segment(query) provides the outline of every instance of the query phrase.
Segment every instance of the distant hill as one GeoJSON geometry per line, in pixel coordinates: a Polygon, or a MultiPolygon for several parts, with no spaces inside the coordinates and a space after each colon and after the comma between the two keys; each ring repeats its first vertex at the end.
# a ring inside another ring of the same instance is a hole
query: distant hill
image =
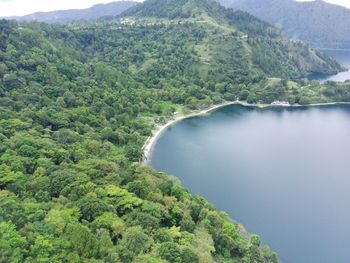
{"type": "Polygon", "coordinates": [[[167,262],[190,263],[238,262],[279,263],[276,254],[266,247],[262,247],[258,236],[248,234],[241,225],[234,223],[226,213],[217,211],[210,203],[200,196],[194,196],[180,184],[178,180],[138,163],[144,159],[143,146],[155,127],[174,118],[175,111],[184,114],[227,101],[242,100],[252,103],[270,103],[277,100],[303,104],[339,101],[350,101],[350,83],[327,83],[323,85],[300,78],[312,73],[330,73],[340,71],[340,65],[299,42],[292,42],[280,35],[280,30],[242,11],[227,10],[212,0],[150,0],[124,13],[124,17],[64,24],[28,23],[0,19],[0,262],[118,262],[122,263],[167,262]]]}
{"type": "Polygon", "coordinates": [[[19,21],[36,21],[50,23],[67,23],[75,21],[84,20],[96,19],[101,17],[110,16],[116,16],[133,6],[138,2],[130,1],[119,1],[117,2],[113,2],[106,4],[98,4],[86,9],[81,9],[61,10],[49,12],[39,12],[23,16],[7,17],[7,19],[15,19],[19,21]]]}
{"type": "MultiPolygon", "coordinates": [[[[311,49],[302,42],[293,42],[282,36],[280,30],[243,11],[234,11],[225,8],[213,0],[148,0],[129,9],[120,15],[126,17],[152,18],[153,23],[162,23],[169,19],[176,20],[181,24],[188,23],[194,29],[199,30],[196,42],[190,41],[190,37],[181,39],[186,43],[187,49],[197,51],[197,55],[192,55],[211,65],[200,66],[204,72],[212,72],[216,70],[223,72],[230,76],[230,80],[240,81],[254,78],[261,74],[277,77],[299,78],[317,72],[329,73],[341,70],[337,63],[311,49]]],[[[173,28],[178,35],[184,35],[182,25],[173,28]]]]}
{"type": "Polygon", "coordinates": [[[327,3],[323,1],[301,2],[297,2],[294,0],[219,0],[219,2],[225,6],[246,11],[280,28],[287,37],[304,41],[315,47],[322,48],[350,48],[350,9],[336,5],[327,3]]]}
{"type": "Polygon", "coordinates": [[[167,18],[171,19],[180,18],[193,18],[199,16],[204,13],[211,17],[218,18],[223,16],[225,12],[225,9],[213,0],[176,0],[178,1],[170,0],[148,0],[141,4],[140,4],[126,11],[123,15],[128,15],[142,17],[148,17],[167,18]]]}

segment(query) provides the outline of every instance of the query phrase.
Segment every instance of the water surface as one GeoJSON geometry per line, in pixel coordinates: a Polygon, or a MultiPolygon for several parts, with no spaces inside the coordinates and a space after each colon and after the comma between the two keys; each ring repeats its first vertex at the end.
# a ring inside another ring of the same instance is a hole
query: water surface
{"type": "Polygon", "coordinates": [[[350,50],[341,50],[323,49],[325,50],[321,50],[321,52],[326,54],[332,58],[336,60],[343,66],[348,69],[346,71],[338,73],[339,74],[328,76],[315,76],[311,78],[315,79],[319,79],[322,84],[326,81],[332,81],[343,82],[347,80],[350,80],[350,50]]]}
{"type": "Polygon", "coordinates": [[[236,220],[244,224],[248,231],[259,234],[263,242],[279,253],[282,263],[350,263],[350,122],[350,106],[344,105],[308,108],[277,108],[261,109],[232,105],[208,115],[185,120],[171,127],[161,136],[154,149],[150,164],[156,169],[178,176],[183,183],[193,193],[203,195],[218,208],[226,211],[236,220]]]}

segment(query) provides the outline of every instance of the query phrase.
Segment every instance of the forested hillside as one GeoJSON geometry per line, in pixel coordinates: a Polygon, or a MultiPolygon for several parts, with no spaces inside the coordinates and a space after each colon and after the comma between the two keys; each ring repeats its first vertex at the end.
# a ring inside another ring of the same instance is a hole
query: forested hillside
{"type": "MultiPolygon", "coordinates": [[[[280,78],[303,76],[309,72],[330,72],[339,70],[339,65],[309,49],[304,44],[293,44],[281,37],[276,29],[242,12],[227,12],[219,6],[215,6],[215,16],[202,6],[200,1],[170,2],[179,7],[196,4],[197,13],[190,14],[186,19],[176,16],[147,17],[140,15],[152,5],[161,6],[161,1],[151,1],[133,10],[137,16],[96,22],[67,25],[52,25],[41,23],[18,24],[14,21],[0,20],[0,262],[248,262],[277,262],[277,256],[267,248],[262,248],[258,237],[248,235],[241,226],[235,223],[223,212],[219,212],[203,198],[191,195],[176,179],[139,164],[143,157],[142,145],[151,133],[155,122],[170,118],[176,110],[195,109],[238,98],[252,102],[270,102],[276,99],[286,99],[301,103],[350,100],[350,85],[330,83],[322,87],[316,82],[306,88],[297,83],[280,78]],[[268,69],[264,66],[269,60],[274,66],[268,69]]],[[[209,1],[204,4],[215,5],[209,1]]]]}
{"type": "Polygon", "coordinates": [[[246,11],[280,28],[286,36],[292,39],[301,40],[317,48],[335,48],[350,49],[350,9],[322,1],[312,1],[298,2],[294,0],[219,0],[219,2],[225,6],[246,11]]]}
{"type": "MultiPolygon", "coordinates": [[[[195,35],[190,43],[187,35],[184,40],[188,46],[192,46],[196,52],[199,59],[211,66],[211,72],[218,66],[218,70],[228,72],[231,78],[247,76],[251,78],[259,78],[265,74],[276,77],[300,78],[316,72],[327,73],[335,72],[341,69],[337,63],[323,56],[302,43],[289,41],[281,35],[280,31],[266,23],[244,12],[225,9],[214,1],[208,0],[182,0],[178,1],[168,0],[148,0],[143,4],[129,9],[121,15],[136,17],[144,20],[148,18],[157,18],[158,23],[165,19],[172,19],[172,24],[176,21],[178,25],[173,29],[182,34],[181,26],[187,25],[195,35]]],[[[206,67],[201,67],[206,74],[206,67]]]]}
{"type": "Polygon", "coordinates": [[[9,17],[5,19],[14,19],[18,21],[35,21],[49,23],[68,23],[81,20],[88,20],[97,19],[110,16],[114,17],[118,15],[136,4],[136,2],[132,1],[120,1],[116,2],[112,2],[107,4],[98,4],[86,9],[76,9],[62,10],[47,12],[39,12],[23,16],[9,17]]]}

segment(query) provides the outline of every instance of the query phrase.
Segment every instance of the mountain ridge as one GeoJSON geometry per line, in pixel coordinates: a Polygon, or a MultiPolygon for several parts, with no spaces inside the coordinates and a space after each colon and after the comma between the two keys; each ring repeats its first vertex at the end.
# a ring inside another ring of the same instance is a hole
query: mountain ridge
{"type": "MultiPolygon", "coordinates": [[[[243,10],[281,29],[284,35],[293,40],[300,40],[305,42],[316,48],[327,48],[350,49],[350,33],[348,29],[350,26],[350,9],[322,1],[304,2],[298,2],[291,0],[217,0],[220,4],[226,7],[243,10]],[[335,29],[334,25],[338,25],[335,29]]],[[[106,4],[99,4],[87,9],[63,10],[48,12],[39,12],[25,16],[9,17],[1,17],[7,19],[14,19],[20,21],[35,21],[51,23],[67,23],[82,20],[96,19],[104,17],[112,17],[117,16],[123,13],[134,12],[142,5],[134,1],[119,1],[106,4]]],[[[181,10],[172,8],[173,4],[171,0],[163,0],[161,4],[155,0],[148,0],[149,10],[147,11],[148,15],[157,16],[161,16],[151,9],[166,11],[168,17],[175,17],[181,15],[182,18],[186,18],[194,13],[189,6],[181,10]]],[[[211,12],[216,11],[222,12],[217,5],[213,5],[212,1],[199,1],[193,0],[192,3],[199,2],[206,3],[211,10],[206,10],[211,12]]],[[[185,0],[177,0],[178,4],[185,0]]]]}
{"type": "Polygon", "coordinates": [[[241,225],[231,219],[228,214],[219,211],[204,198],[194,195],[175,178],[141,164],[144,155],[143,146],[158,125],[178,116],[237,99],[251,103],[271,103],[277,100],[303,104],[350,101],[350,84],[312,82],[301,78],[312,71],[329,72],[340,70],[335,62],[321,56],[303,44],[291,42],[282,36],[279,30],[245,12],[228,10],[218,17],[216,13],[198,6],[197,10],[187,18],[123,17],[64,24],[28,23],[0,19],[0,262],[87,262],[156,263],[167,262],[190,263],[242,262],[279,263],[276,253],[262,244],[258,236],[248,234],[241,225]]]}
{"type": "Polygon", "coordinates": [[[47,12],[38,12],[22,16],[2,17],[4,19],[12,19],[20,21],[27,21],[25,22],[34,21],[50,23],[67,23],[82,20],[86,20],[97,19],[102,17],[111,16],[116,16],[128,9],[137,4],[137,1],[130,1],[118,1],[112,2],[105,4],[97,4],[85,9],[77,9],[59,10],[47,12]]]}
{"type": "Polygon", "coordinates": [[[178,1],[170,0],[147,0],[142,3],[140,3],[121,14],[123,16],[145,16],[156,17],[160,18],[163,17],[167,17],[171,19],[176,18],[187,18],[196,16],[203,12],[209,13],[217,15],[224,12],[225,8],[217,2],[213,0],[176,0],[178,1]]]}
{"type": "MultiPolygon", "coordinates": [[[[270,24],[251,15],[243,11],[228,9],[220,5],[217,1],[211,0],[182,0],[178,1],[172,0],[148,0],[143,3],[137,5],[123,12],[119,17],[131,17],[163,19],[177,20],[180,23],[186,22],[207,23],[216,26],[223,27],[232,34],[237,34],[241,36],[242,48],[255,64],[259,64],[260,69],[273,75],[281,77],[280,73],[270,71],[271,64],[279,65],[282,71],[287,71],[294,67],[294,72],[299,71],[305,76],[313,72],[322,71],[327,67],[329,71],[336,70],[332,73],[343,70],[336,62],[299,42],[292,42],[282,36],[280,30],[270,24]],[[270,52],[267,56],[266,50],[276,49],[277,52],[270,52]],[[274,63],[266,62],[267,58],[274,59],[274,63]],[[299,53],[302,49],[304,54],[299,53]]],[[[231,45],[227,41],[226,45],[231,45]]],[[[233,39],[231,41],[238,41],[233,39]]]]}
{"type": "Polygon", "coordinates": [[[350,49],[350,9],[345,7],[329,3],[323,1],[299,2],[292,0],[219,0],[220,3],[227,7],[242,10],[250,13],[280,28],[288,38],[303,41],[311,45],[316,48],[331,48],[350,49]]]}

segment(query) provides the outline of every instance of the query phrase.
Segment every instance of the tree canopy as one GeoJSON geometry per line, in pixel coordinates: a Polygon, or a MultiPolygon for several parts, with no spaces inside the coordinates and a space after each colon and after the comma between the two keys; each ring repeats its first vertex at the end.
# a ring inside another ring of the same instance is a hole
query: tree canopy
{"type": "MultiPolygon", "coordinates": [[[[251,237],[224,213],[218,211],[202,197],[192,195],[175,179],[141,164],[143,157],[142,145],[151,134],[155,122],[170,118],[176,110],[187,111],[238,98],[254,103],[284,99],[299,103],[350,100],[350,84],[328,83],[322,86],[318,83],[310,83],[305,80],[289,81],[285,77],[303,76],[312,63],[287,59],[289,53],[285,52],[292,44],[279,36],[271,40],[271,36],[278,34],[275,29],[243,13],[228,12],[220,23],[207,17],[202,21],[203,16],[183,20],[166,18],[127,18],[63,25],[51,25],[39,23],[18,24],[14,21],[0,20],[0,261],[21,262],[243,262],[277,262],[276,254],[267,248],[262,248],[256,236],[251,237]],[[275,67],[265,68],[266,63],[275,63],[275,67]],[[298,64],[309,65],[302,69],[298,64]]],[[[326,59],[319,63],[315,70],[338,70],[336,65],[326,59]]],[[[296,53],[316,58],[306,46],[295,44],[296,53]]]]}

